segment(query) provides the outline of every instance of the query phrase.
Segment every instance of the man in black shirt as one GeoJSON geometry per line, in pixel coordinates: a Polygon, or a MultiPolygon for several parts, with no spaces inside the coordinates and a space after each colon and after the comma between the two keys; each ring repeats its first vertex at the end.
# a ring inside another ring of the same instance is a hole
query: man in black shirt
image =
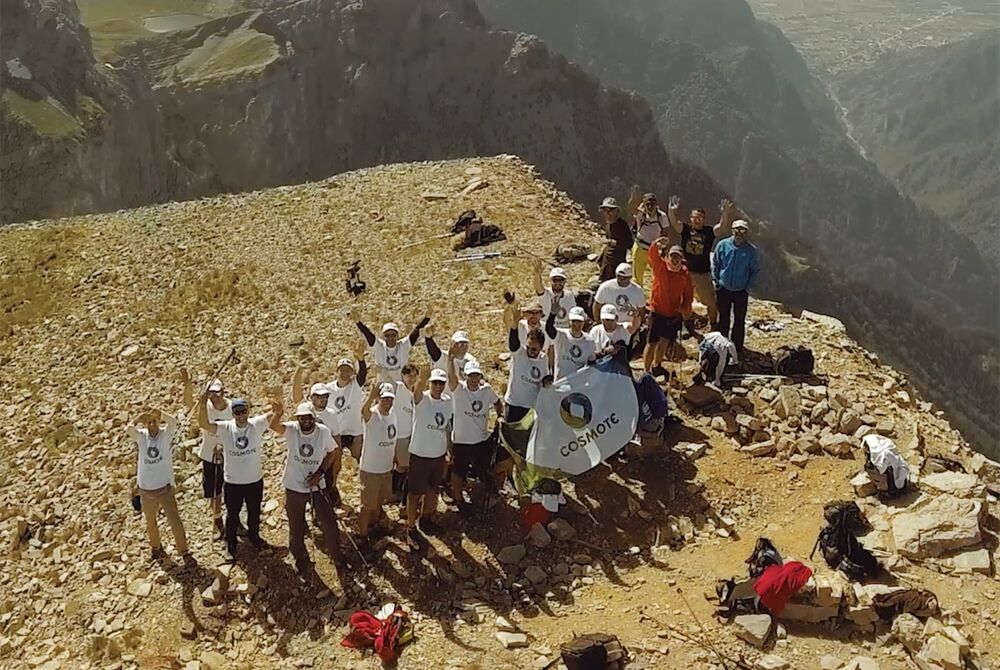
{"type": "Polygon", "coordinates": [[[604,224],[607,242],[599,260],[601,282],[614,278],[617,266],[626,261],[627,251],[632,247],[634,240],[630,226],[621,215],[615,197],[606,197],[600,207],[604,220],[604,224]]]}
{"type": "Polygon", "coordinates": [[[721,214],[719,223],[714,226],[705,226],[706,213],[704,209],[698,208],[691,210],[688,223],[682,223],[677,216],[680,206],[680,198],[675,195],[670,198],[668,209],[668,217],[672,226],[680,235],[686,263],[694,286],[694,292],[699,301],[706,306],[711,328],[715,327],[718,321],[718,312],[715,293],[711,277],[711,255],[716,239],[720,239],[728,233],[736,212],[735,204],[725,198],[720,205],[721,214]]]}

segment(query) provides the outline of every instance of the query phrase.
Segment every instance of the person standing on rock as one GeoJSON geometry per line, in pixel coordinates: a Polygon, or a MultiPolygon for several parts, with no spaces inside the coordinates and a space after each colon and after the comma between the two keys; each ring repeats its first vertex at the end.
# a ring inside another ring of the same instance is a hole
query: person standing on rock
{"type": "MultiPolygon", "coordinates": [[[[347,449],[356,460],[360,460],[363,436],[363,424],[361,418],[361,407],[364,396],[363,386],[367,378],[367,367],[365,361],[366,346],[362,340],[354,349],[358,367],[355,373],[355,361],[346,357],[339,360],[337,367],[337,378],[326,385],[330,392],[328,401],[337,417],[340,433],[340,442],[342,449],[347,449]]],[[[336,460],[330,473],[329,483],[331,487],[336,485],[336,479],[339,474],[341,462],[336,460]]]]}
{"type": "MultiPolygon", "coordinates": [[[[309,400],[313,408],[316,422],[324,426],[330,431],[334,444],[334,453],[328,464],[324,464],[324,477],[328,494],[334,506],[340,503],[340,495],[336,485],[336,477],[329,473],[334,472],[339,472],[342,465],[342,450],[340,421],[336,412],[329,407],[330,390],[327,384],[316,383],[311,386],[309,400]]],[[[302,376],[305,371],[300,365],[293,376],[292,391],[293,402],[298,405],[304,401],[302,376]]]]}
{"type": "Polygon", "coordinates": [[[653,273],[650,302],[651,314],[649,337],[644,356],[645,370],[655,376],[666,375],[663,364],[667,346],[674,347],[678,340],[683,321],[690,317],[693,294],[693,286],[688,271],[683,262],[684,252],[680,246],[669,246],[669,241],[665,236],[654,242],[648,253],[650,265],[653,273]]]}
{"type": "Polygon", "coordinates": [[[546,353],[547,338],[541,330],[534,329],[528,330],[522,340],[520,325],[515,316],[514,305],[515,296],[509,290],[504,296],[507,306],[504,315],[505,325],[508,329],[508,347],[511,353],[509,380],[504,400],[505,412],[504,421],[514,423],[523,419],[534,405],[543,382],[550,372],[549,363],[546,353]]]}
{"type": "MultiPolygon", "coordinates": [[[[208,500],[215,531],[214,540],[221,541],[226,536],[222,516],[223,482],[222,446],[217,437],[202,430],[199,456],[201,463],[201,478],[203,497],[208,500]]],[[[207,413],[210,421],[224,421],[233,419],[229,400],[225,396],[225,389],[221,380],[215,379],[208,385],[207,413]]],[[[181,372],[185,407],[191,408],[194,404],[193,389],[189,374],[186,369],[181,372]]]]}
{"type": "MultiPolygon", "coordinates": [[[[470,510],[463,497],[463,490],[469,474],[474,474],[492,491],[495,485],[494,473],[500,452],[506,453],[490,438],[489,417],[491,406],[498,417],[502,416],[503,406],[495,391],[484,381],[481,368],[476,360],[465,364],[465,380],[460,380],[454,370],[454,365],[449,365],[448,387],[452,395],[454,412],[452,462],[450,481],[452,496],[462,514],[470,510]]],[[[448,356],[451,361],[456,360],[454,346],[448,356]]]]}
{"type": "Polygon", "coordinates": [[[368,542],[370,533],[380,517],[383,505],[392,492],[393,470],[397,460],[398,426],[399,415],[394,409],[396,383],[373,384],[370,392],[362,406],[362,418],[365,428],[364,446],[359,465],[360,493],[362,508],[359,517],[359,545],[363,551],[369,549],[368,542]]]}
{"type": "Polygon", "coordinates": [[[718,311],[715,291],[711,274],[711,258],[716,239],[728,233],[736,211],[735,205],[727,199],[722,200],[720,222],[711,227],[705,225],[706,212],[701,207],[691,210],[688,223],[681,222],[678,216],[681,199],[677,196],[672,196],[668,205],[668,217],[673,228],[680,236],[684,257],[694,289],[695,295],[706,308],[711,329],[715,328],[718,322],[718,311]]]}
{"type": "Polygon", "coordinates": [[[314,571],[305,542],[307,505],[311,505],[322,529],[328,554],[340,573],[345,566],[340,546],[340,533],[330,502],[320,489],[324,474],[331,466],[338,450],[329,427],[319,424],[313,402],[304,402],[297,405],[294,422],[283,422],[283,405],[275,400],[272,404],[269,427],[278,437],[284,437],[286,449],[285,467],[282,481],[285,491],[285,507],[289,531],[289,549],[295,561],[296,568],[301,576],[307,577],[314,571]]]}
{"type": "Polygon", "coordinates": [[[394,383],[402,378],[401,370],[402,366],[409,362],[409,358],[412,347],[418,341],[421,329],[429,323],[430,319],[425,316],[409,334],[407,338],[400,340],[400,331],[398,326],[391,322],[384,324],[382,328],[382,337],[378,338],[364,323],[359,320],[357,308],[353,308],[350,316],[366,340],[369,350],[373,356],[374,364],[378,372],[377,377],[377,383],[394,383]]]}
{"type": "MultiPolygon", "coordinates": [[[[471,361],[479,361],[470,352],[470,339],[468,333],[463,330],[457,330],[452,334],[450,351],[455,352],[454,363],[454,370],[460,379],[465,379],[464,372],[464,366],[471,361]]],[[[434,339],[434,328],[429,324],[423,332],[428,355],[434,367],[446,371],[447,356],[442,351],[434,339]]]]}
{"type": "Polygon", "coordinates": [[[632,252],[636,283],[641,287],[643,286],[645,271],[648,264],[648,251],[653,242],[661,237],[673,234],[669,221],[668,215],[659,208],[655,194],[647,192],[643,197],[642,201],[634,218],[633,227],[635,238],[635,244],[632,252]]]}
{"type": "Polygon", "coordinates": [[[627,328],[619,323],[617,319],[617,310],[615,305],[607,304],[602,306],[599,313],[600,322],[592,327],[588,335],[594,342],[596,356],[613,355],[619,346],[630,347],[632,338],[641,326],[641,316],[639,312],[635,312],[632,321],[627,328]]]}
{"type": "Polygon", "coordinates": [[[585,310],[577,305],[569,309],[569,328],[557,328],[552,317],[546,321],[546,333],[554,342],[553,350],[555,358],[554,365],[554,375],[556,379],[561,379],[577,371],[595,360],[596,356],[596,350],[595,343],[584,330],[584,325],[587,319],[585,310]]]}
{"type": "Polygon", "coordinates": [[[550,280],[550,288],[544,287],[542,279],[542,260],[536,259],[533,264],[533,286],[538,299],[543,308],[543,319],[547,318],[550,313],[555,313],[555,324],[557,328],[569,328],[568,312],[576,305],[576,296],[574,292],[566,288],[567,275],[563,269],[558,267],[552,269],[549,274],[550,280]]]}
{"type": "Polygon", "coordinates": [[[442,483],[445,466],[445,456],[452,450],[451,437],[454,413],[451,396],[444,392],[448,377],[447,373],[438,369],[423,369],[413,392],[414,408],[414,425],[409,449],[410,463],[408,478],[407,517],[408,543],[419,548],[418,516],[420,531],[429,535],[439,534],[441,527],[431,518],[437,507],[438,489],[442,483]],[[425,392],[429,385],[429,392],[425,392]]]}
{"type": "Polygon", "coordinates": [[[712,278],[715,286],[719,312],[719,332],[732,340],[741,356],[744,354],[745,324],[749,294],[760,271],[758,250],[749,240],[749,225],[745,220],[739,219],[732,223],[732,236],[721,240],[716,248],[712,264],[712,278]],[[732,328],[730,332],[730,321],[732,317],[732,328]]]}
{"type": "Polygon", "coordinates": [[[616,269],[619,264],[626,262],[628,251],[633,247],[634,237],[631,227],[622,216],[616,200],[612,197],[608,197],[603,200],[600,209],[603,219],[606,238],[606,243],[599,260],[599,281],[603,282],[614,278],[616,269]]]}
{"type": "Polygon", "coordinates": [[[632,266],[627,263],[621,263],[616,269],[616,275],[614,279],[608,280],[601,284],[594,296],[593,315],[595,320],[600,319],[601,310],[606,305],[613,305],[616,309],[618,322],[626,327],[631,324],[638,310],[641,321],[646,303],[645,294],[640,285],[632,281],[632,266]]]}
{"type": "Polygon", "coordinates": [[[243,399],[235,399],[230,403],[234,419],[214,422],[208,419],[207,390],[199,401],[198,422],[203,431],[219,438],[223,446],[224,494],[227,515],[225,525],[227,550],[230,560],[235,560],[237,545],[237,526],[240,513],[245,504],[247,511],[248,533],[251,544],[258,550],[266,548],[266,543],[260,535],[260,520],[263,495],[263,475],[262,444],[264,435],[270,430],[272,412],[249,418],[249,403],[243,399]]]}
{"type": "MultiPolygon", "coordinates": [[[[159,511],[163,509],[173,535],[176,549],[187,564],[193,560],[189,552],[184,528],[177,507],[174,491],[174,478],[172,460],[172,441],[178,426],[176,419],[161,410],[153,409],[143,414],[134,424],[127,427],[127,434],[137,443],[138,459],[136,479],[153,560],[160,560],[166,556],[162,548],[157,520],[159,511]]],[[[204,397],[202,407],[205,412],[204,397]]]]}

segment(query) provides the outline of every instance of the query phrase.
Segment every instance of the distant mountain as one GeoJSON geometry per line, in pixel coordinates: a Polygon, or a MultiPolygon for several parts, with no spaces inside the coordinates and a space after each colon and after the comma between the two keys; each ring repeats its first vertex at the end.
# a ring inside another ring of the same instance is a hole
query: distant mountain
{"type": "Polygon", "coordinates": [[[993,30],[950,45],[883,57],[872,67],[844,78],[838,86],[838,96],[847,109],[854,136],[864,145],[873,161],[918,203],[933,210],[955,228],[970,238],[1000,267],[1000,30],[993,30]]]}

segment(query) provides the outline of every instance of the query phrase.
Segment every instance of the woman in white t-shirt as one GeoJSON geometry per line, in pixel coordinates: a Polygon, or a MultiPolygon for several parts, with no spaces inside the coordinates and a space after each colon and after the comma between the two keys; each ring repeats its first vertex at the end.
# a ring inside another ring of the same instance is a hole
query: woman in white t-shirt
{"type": "Polygon", "coordinates": [[[154,409],[144,414],[134,424],[127,427],[127,433],[136,442],[138,450],[137,484],[153,559],[160,560],[165,556],[161,543],[157,521],[158,513],[162,509],[166,516],[172,532],[177,552],[188,562],[192,560],[187,544],[185,531],[178,511],[174,493],[174,477],[172,463],[172,441],[178,425],[176,420],[165,412],[154,409]]]}

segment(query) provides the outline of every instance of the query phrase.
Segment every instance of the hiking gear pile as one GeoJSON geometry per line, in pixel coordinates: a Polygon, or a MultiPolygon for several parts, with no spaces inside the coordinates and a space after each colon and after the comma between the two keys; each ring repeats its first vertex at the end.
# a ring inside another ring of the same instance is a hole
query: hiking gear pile
{"type": "Polygon", "coordinates": [[[452,246],[455,251],[463,249],[487,245],[507,238],[500,227],[485,221],[472,209],[461,213],[451,229],[451,234],[462,234],[462,237],[455,241],[452,246]]]}
{"type": "Polygon", "coordinates": [[[774,357],[774,369],[776,374],[791,377],[813,375],[815,362],[813,352],[808,348],[800,345],[795,347],[783,346],[778,349],[774,357]]]}
{"type": "Polygon", "coordinates": [[[864,469],[882,496],[889,499],[898,497],[904,493],[907,487],[910,470],[908,464],[899,453],[895,444],[891,439],[877,434],[868,434],[862,439],[862,443],[866,457],[864,469]]]}
{"type": "Polygon", "coordinates": [[[558,263],[563,264],[578,262],[587,259],[590,253],[590,248],[586,245],[571,243],[566,243],[558,246],[554,254],[554,258],[558,263]]]}
{"type": "Polygon", "coordinates": [[[769,567],[773,565],[783,565],[783,559],[774,544],[767,538],[762,537],[757,540],[755,547],[751,555],[745,561],[748,567],[748,573],[751,578],[758,578],[769,567]]]}
{"type": "Polygon", "coordinates": [[[758,538],[752,553],[746,560],[749,579],[737,581],[736,577],[718,581],[716,585],[720,613],[730,615],[745,613],[769,612],[777,615],[782,611],[789,600],[806,585],[813,573],[811,569],[798,561],[784,562],[775,545],[767,538],[758,538]]]}
{"type": "Polygon", "coordinates": [[[925,618],[937,615],[939,611],[938,601],[934,593],[924,590],[912,588],[878,594],[873,597],[873,607],[880,618],[887,621],[892,619],[901,614],[907,613],[921,618],[925,618]]]}
{"type": "Polygon", "coordinates": [[[810,557],[814,555],[817,548],[819,548],[828,566],[841,572],[852,581],[859,581],[879,575],[882,568],[875,556],[861,544],[856,535],[869,529],[870,525],[862,512],[854,501],[835,501],[824,506],[824,516],[827,524],[820,532],[810,557]]]}
{"type": "Polygon", "coordinates": [[[341,645],[348,648],[365,649],[372,648],[384,664],[396,661],[399,657],[401,647],[413,639],[413,626],[406,611],[397,605],[389,602],[375,615],[367,611],[359,611],[352,614],[349,620],[351,631],[342,641],[341,645]]]}
{"type": "Polygon", "coordinates": [[[788,601],[806,584],[813,574],[812,569],[797,561],[789,561],[788,563],[769,565],[753,583],[754,590],[759,597],[760,603],[770,612],[775,615],[780,615],[788,601]]]}
{"type": "Polygon", "coordinates": [[[624,670],[628,659],[628,652],[615,635],[600,633],[592,633],[579,636],[569,642],[562,645],[560,649],[562,662],[568,670],[624,670]]]}

